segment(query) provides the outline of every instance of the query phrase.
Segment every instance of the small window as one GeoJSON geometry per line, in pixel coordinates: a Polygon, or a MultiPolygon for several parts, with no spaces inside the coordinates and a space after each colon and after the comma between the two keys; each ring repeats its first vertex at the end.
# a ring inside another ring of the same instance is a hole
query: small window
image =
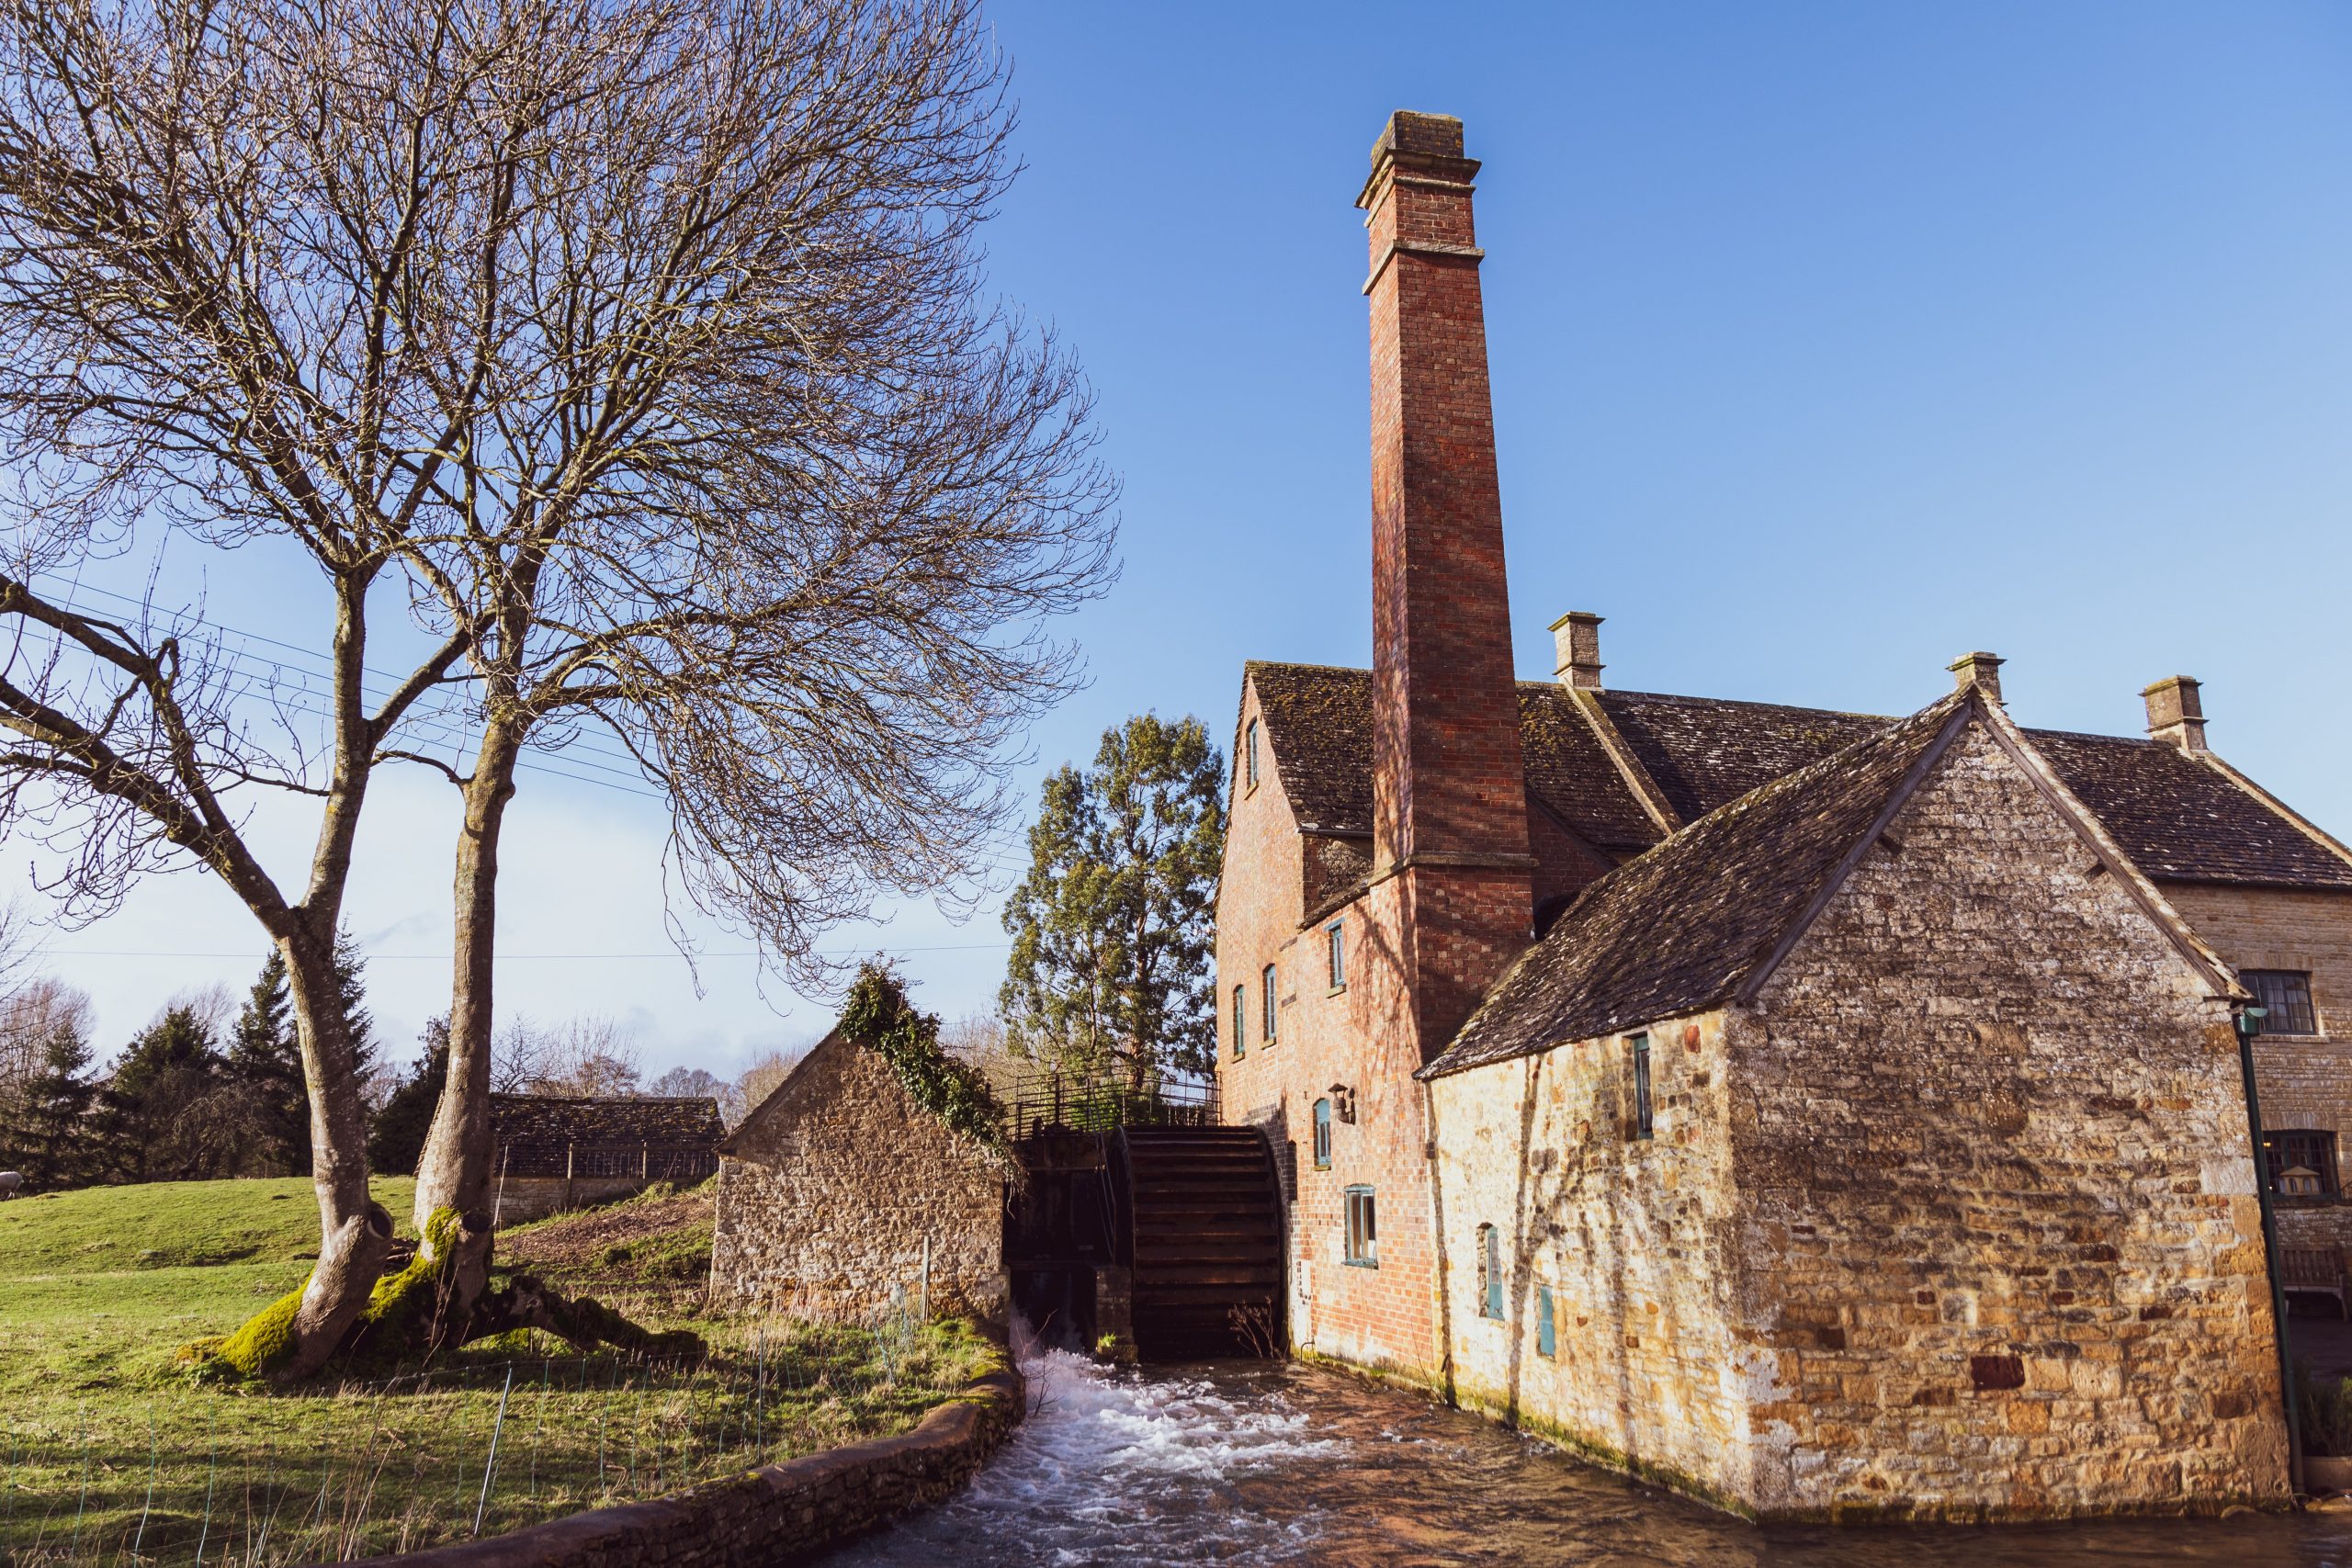
{"type": "Polygon", "coordinates": [[[1554,1303],[1549,1285],[1539,1283],[1536,1288],[1537,1350],[1540,1357],[1555,1359],[1556,1348],[1554,1303]]]}
{"type": "Polygon", "coordinates": [[[1317,1169],[1329,1169],[1331,1164],[1332,1145],[1332,1107],[1329,1098],[1316,1100],[1313,1109],[1313,1163],[1317,1169]]]}
{"type": "Polygon", "coordinates": [[[1330,989],[1342,989],[1346,984],[1346,974],[1343,922],[1334,922],[1326,928],[1330,989]]]}
{"type": "Polygon", "coordinates": [[[1356,1186],[1346,1189],[1344,1213],[1344,1262],[1361,1267],[1377,1267],[1376,1246],[1376,1224],[1374,1189],[1367,1186],[1356,1186]]]}
{"type": "Polygon", "coordinates": [[[2268,1179],[2274,1194],[2284,1197],[2334,1197],[2339,1193],[2336,1168],[2336,1134],[2326,1130],[2284,1130],[2264,1133],[2263,1143],[2268,1179]]]}
{"type": "Polygon", "coordinates": [[[1246,987],[1238,984],[1232,990],[1232,1056],[1238,1059],[1246,1055],[1246,987]]]}
{"type": "Polygon", "coordinates": [[[2259,1033],[2290,1035],[2315,1035],[2319,1032],[2307,972],[2251,970],[2243,972],[2243,979],[2267,1014],[2259,1021],[2259,1033]]]}
{"type": "Polygon", "coordinates": [[[1276,967],[1270,964],[1263,969],[1261,976],[1262,1042],[1272,1043],[1277,1035],[1277,1018],[1276,967]]]}
{"type": "Polygon", "coordinates": [[[1498,1231],[1493,1224],[1480,1224],[1476,1232],[1479,1272],[1480,1316],[1498,1320],[1504,1316],[1504,1287],[1498,1231]]]}
{"type": "Polygon", "coordinates": [[[1254,789],[1260,782],[1259,721],[1253,718],[1245,728],[1245,787],[1254,789]]]}
{"type": "Polygon", "coordinates": [[[1649,1039],[1645,1032],[1630,1036],[1633,1074],[1634,1100],[1633,1136],[1638,1139],[1650,1139],[1654,1134],[1654,1116],[1651,1083],[1649,1039]]]}

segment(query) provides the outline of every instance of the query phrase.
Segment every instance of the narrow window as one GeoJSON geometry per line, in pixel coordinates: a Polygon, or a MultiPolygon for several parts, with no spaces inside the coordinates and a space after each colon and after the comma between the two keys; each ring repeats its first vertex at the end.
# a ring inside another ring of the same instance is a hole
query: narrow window
{"type": "Polygon", "coordinates": [[[1259,721],[1253,718],[1245,728],[1245,784],[1247,788],[1254,789],[1260,782],[1259,721]]]}
{"type": "Polygon", "coordinates": [[[2259,1022],[2259,1033],[2315,1036],[2319,1032],[2310,989],[2309,972],[2247,970],[2242,976],[2248,988],[2254,992],[2256,1003],[2267,1011],[2259,1022]]]}
{"type": "Polygon", "coordinates": [[[1277,1035],[1277,1016],[1276,973],[1275,966],[1269,964],[1262,970],[1261,976],[1262,1041],[1269,1043],[1273,1043],[1277,1035]]]}
{"type": "Polygon", "coordinates": [[[1232,1056],[1238,1059],[1246,1055],[1246,987],[1238,984],[1232,990],[1232,1056]]]}
{"type": "Polygon", "coordinates": [[[1556,1345],[1553,1297],[1549,1285],[1539,1283],[1536,1288],[1537,1348],[1539,1356],[1548,1359],[1555,1357],[1556,1345]]]}
{"type": "Polygon", "coordinates": [[[1344,1262],[1361,1267],[1377,1267],[1376,1247],[1376,1228],[1374,1190],[1366,1185],[1346,1189],[1344,1214],[1344,1262]]]}
{"type": "Polygon", "coordinates": [[[1331,1164],[1332,1145],[1332,1107],[1329,1098],[1316,1100],[1313,1109],[1313,1163],[1317,1169],[1329,1169],[1331,1164]]]}
{"type": "Polygon", "coordinates": [[[2339,1192],[2336,1167],[2336,1134],[2322,1130],[2286,1130],[2264,1133],[2263,1141],[2267,1175],[2273,1192],[2281,1197],[2334,1197],[2339,1192]]]}
{"type": "Polygon", "coordinates": [[[1493,1224],[1480,1224],[1476,1232],[1481,1316],[1498,1320],[1504,1316],[1504,1288],[1498,1231],[1493,1224]]]}
{"type": "Polygon", "coordinates": [[[1346,986],[1346,975],[1343,922],[1334,922],[1327,928],[1327,938],[1330,989],[1337,991],[1346,986]]]}
{"type": "Polygon", "coordinates": [[[1634,1087],[1634,1136],[1638,1139],[1650,1139],[1655,1132],[1651,1084],[1649,1038],[1645,1032],[1630,1036],[1634,1087]]]}

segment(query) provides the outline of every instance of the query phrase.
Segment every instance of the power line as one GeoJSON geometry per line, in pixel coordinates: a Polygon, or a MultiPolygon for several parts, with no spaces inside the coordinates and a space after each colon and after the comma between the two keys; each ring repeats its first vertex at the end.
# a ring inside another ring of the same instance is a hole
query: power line
{"type": "MultiPolygon", "coordinates": [[[[46,949],[43,956],[62,958],[93,957],[194,959],[253,959],[256,950],[231,952],[175,952],[157,950],[74,949],[46,949]]],[[[494,953],[493,962],[562,962],[673,959],[687,956],[673,950],[665,952],[556,953],[494,953]]],[[[899,953],[1009,950],[1010,942],[892,947],[887,944],[816,951],[819,956],[847,957],[876,951],[899,953]]],[[[364,954],[368,962],[450,962],[452,953],[368,953],[364,954]]],[[[693,959],[720,958],[734,959],[760,957],[757,950],[694,953],[693,959]]]]}

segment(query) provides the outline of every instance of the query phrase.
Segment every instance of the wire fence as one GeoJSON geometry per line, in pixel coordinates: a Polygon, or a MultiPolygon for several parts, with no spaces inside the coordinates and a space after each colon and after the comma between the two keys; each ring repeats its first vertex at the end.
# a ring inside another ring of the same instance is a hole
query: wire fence
{"type": "Polygon", "coordinates": [[[722,1326],[729,1341],[692,1365],[606,1355],[469,1353],[454,1363],[376,1382],[351,1382],[302,1393],[255,1393],[177,1381],[62,1407],[51,1402],[43,1419],[0,1411],[0,1560],[17,1568],[55,1564],[260,1565],[342,1561],[491,1535],[590,1506],[651,1496],[910,1423],[967,1377],[974,1342],[948,1325],[923,1325],[902,1298],[878,1329],[771,1321],[722,1326]]]}

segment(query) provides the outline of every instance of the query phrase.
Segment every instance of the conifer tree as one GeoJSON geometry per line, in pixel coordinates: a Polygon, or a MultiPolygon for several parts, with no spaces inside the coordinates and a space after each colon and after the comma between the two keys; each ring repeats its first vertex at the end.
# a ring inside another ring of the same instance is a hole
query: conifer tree
{"type": "Polygon", "coordinates": [[[226,1174],[238,1140],[226,1121],[238,1108],[234,1098],[217,1098],[215,1091],[226,1087],[224,1066],[209,1028],[193,1006],[176,1003],[130,1042],[101,1092],[101,1112],[111,1174],[122,1180],[190,1179],[226,1174]]]}
{"type": "Polygon", "coordinates": [[[410,1076],[396,1088],[371,1122],[368,1149],[370,1168],[387,1175],[414,1173],[447,1080],[450,1050],[448,1020],[446,1015],[429,1021],[419,1036],[425,1052],[410,1076]]]}
{"type": "Polygon", "coordinates": [[[52,1191],[81,1184],[92,1177],[93,1137],[90,1116],[98,1089],[88,1074],[93,1055],[75,1021],[68,1017],[55,1024],[44,1043],[40,1066],[23,1087],[17,1128],[9,1138],[19,1168],[34,1191],[52,1191]]]}
{"type": "Polygon", "coordinates": [[[1033,867],[1007,904],[1002,924],[1015,941],[1000,1001],[1009,1044],[1017,1053],[1090,1071],[1118,1067],[1136,1085],[1162,1071],[1206,1072],[1214,1064],[1216,1025],[1210,973],[1215,893],[1225,832],[1224,761],[1196,717],[1169,724],[1148,713],[1105,732],[1091,772],[1065,766],[1045,782],[1040,817],[1029,834],[1033,867]]]}
{"type": "Polygon", "coordinates": [[[271,1174],[311,1174],[309,1109],[298,1043],[294,1036],[286,968],[282,955],[273,948],[236,1019],[228,1060],[229,1074],[247,1094],[259,1133],[256,1163],[271,1174]]]}

